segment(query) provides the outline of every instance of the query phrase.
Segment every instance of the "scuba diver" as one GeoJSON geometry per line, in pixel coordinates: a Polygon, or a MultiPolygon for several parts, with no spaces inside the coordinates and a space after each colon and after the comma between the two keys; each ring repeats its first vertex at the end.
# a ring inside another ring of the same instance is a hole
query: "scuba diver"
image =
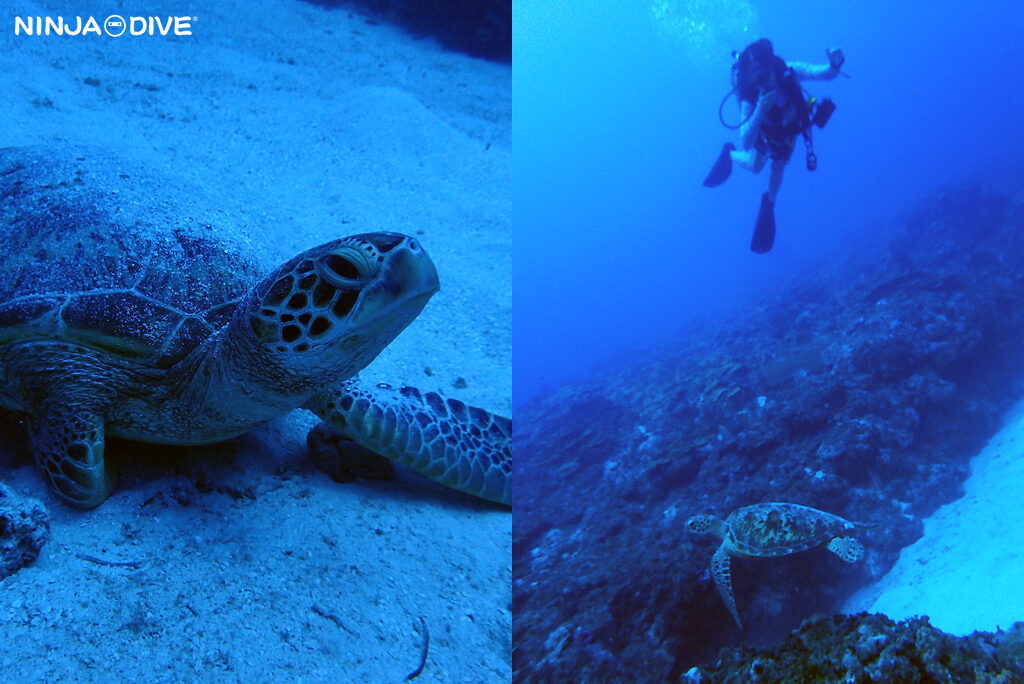
{"type": "Polygon", "coordinates": [[[830,80],[838,76],[845,59],[839,48],[827,49],[829,64],[815,65],[798,62],[787,63],[774,54],[770,39],[759,39],[735,56],[733,67],[733,89],[723,100],[719,110],[719,118],[727,128],[739,128],[741,149],[727,142],[703,184],[708,187],[718,186],[728,178],[734,161],[756,173],[760,172],[767,160],[772,159],[768,191],[763,194],[751,246],[755,253],[764,253],[772,248],[775,233],[774,206],[785,168],[793,151],[797,135],[803,135],[807,151],[807,168],[813,172],[818,162],[813,151],[811,125],[824,126],[835,107],[830,98],[819,101],[806,97],[800,84],[801,80],[830,80]],[[729,126],[722,118],[722,107],[733,92],[738,96],[742,118],[738,126],[729,126]]]}

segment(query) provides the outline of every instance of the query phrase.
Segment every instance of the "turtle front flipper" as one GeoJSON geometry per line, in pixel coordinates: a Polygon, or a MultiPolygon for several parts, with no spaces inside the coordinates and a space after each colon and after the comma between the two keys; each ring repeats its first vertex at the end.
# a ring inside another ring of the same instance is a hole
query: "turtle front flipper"
{"type": "Polygon", "coordinates": [[[65,401],[53,398],[41,403],[31,423],[31,452],[44,477],[55,492],[69,503],[82,508],[92,508],[103,502],[110,494],[114,485],[113,478],[106,468],[104,460],[104,420],[98,413],[91,413],[65,401]]]}
{"type": "Polygon", "coordinates": [[[413,388],[395,389],[385,385],[366,387],[351,379],[338,388],[323,392],[307,402],[306,407],[347,437],[385,457],[408,466],[445,485],[485,499],[511,505],[509,480],[511,475],[511,420],[434,393],[422,393],[413,388]]]}
{"type": "Polygon", "coordinates": [[[723,542],[712,558],[711,565],[711,573],[722,599],[735,621],[739,629],[742,630],[742,625],[734,598],[731,585],[730,558],[723,542]]]}

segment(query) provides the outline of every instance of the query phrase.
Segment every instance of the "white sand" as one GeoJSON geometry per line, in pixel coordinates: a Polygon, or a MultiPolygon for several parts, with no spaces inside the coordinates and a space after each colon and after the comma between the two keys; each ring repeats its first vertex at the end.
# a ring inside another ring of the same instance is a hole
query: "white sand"
{"type": "Polygon", "coordinates": [[[1024,405],[1024,401],[1009,412],[1004,426],[973,461],[963,497],[939,509],[925,521],[924,537],[902,551],[897,564],[878,583],[859,592],[845,606],[846,613],[864,610],[883,613],[895,619],[927,614],[933,625],[944,631],[961,635],[977,630],[991,631],[1024,619],[1024,546],[1024,506],[1020,497],[1024,487],[1024,405]]]}
{"type": "MultiPolygon", "coordinates": [[[[511,206],[509,176],[511,137],[511,69],[452,53],[342,10],[329,11],[297,1],[150,2],[124,6],[120,14],[193,15],[193,39],[13,36],[13,16],[75,16],[74,2],[8,2],[0,35],[0,146],[65,141],[130,149],[130,154],[204,189],[228,210],[250,219],[252,237],[272,262],[344,234],[388,229],[418,235],[438,267],[443,287],[420,318],[363,374],[367,381],[414,385],[508,414],[511,394],[511,206]]],[[[52,538],[37,563],[0,583],[0,681],[400,681],[418,665],[421,638],[415,627],[422,616],[431,634],[428,664],[417,682],[485,682],[510,680],[511,512],[447,490],[403,469],[394,483],[339,485],[312,469],[303,457],[305,432],[315,419],[299,411],[228,444],[187,450],[189,473],[206,467],[211,483],[251,491],[256,499],[237,501],[224,493],[194,494],[188,507],[173,503],[168,493],[187,480],[150,471],[125,486],[94,512],[71,511],[52,496],[23,456],[6,456],[0,478],[44,501],[53,515],[52,538]],[[79,554],[138,564],[138,568],[97,565],[79,554]]],[[[92,10],[103,20],[110,4],[92,10]]]]}

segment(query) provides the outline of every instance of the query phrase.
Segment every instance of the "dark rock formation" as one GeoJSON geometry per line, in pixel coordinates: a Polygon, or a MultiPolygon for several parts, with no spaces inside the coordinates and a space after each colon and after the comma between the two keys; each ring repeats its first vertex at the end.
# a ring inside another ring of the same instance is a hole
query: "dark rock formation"
{"type": "Polygon", "coordinates": [[[49,513],[40,501],[17,493],[5,485],[0,484],[0,579],[11,575],[34,561],[49,537],[49,513]]]}
{"type": "Polygon", "coordinates": [[[512,55],[512,0],[306,0],[321,6],[355,9],[377,19],[398,25],[418,37],[432,37],[448,49],[495,61],[510,62],[512,55]]]}
{"type": "Polygon", "coordinates": [[[987,682],[1008,684],[1024,681],[1024,623],[1018,623],[1007,632],[977,632],[965,637],[951,636],[931,626],[926,617],[895,622],[881,615],[863,613],[855,616],[832,616],[818,615],[808,619],[779,645],[766,648],[732,647],[722,649],[716,663],[689,671],[680,681],[707,684],[739,684],[816,681],[861,683],[878,682],[987,682]]]}
{"type": "Polygon", "coordinates": [[[922,532],[922,518],[960,494],[969,461],[997,428],[1004,410],[1024,393],[1020,343],[1024,320],[1024,203],[969,187],[929,197],[921,209],[866,250],[816,273],[812,281],[797,279],[730,318],[700,321],[671,343],[636,360],[607,367],[593,381],[563,388],[517,413],[516,513],[513,522],[515,668],[518,681],[601,681],[626,676],[633,682],[673,679],[741,638],[709,578],[709,562],[717,543],[709,537],[688,537],[682,524],[691,513],[710,512],[723,517],[739,506],[770,500],[803,504],[876,525],[859,535],[868,550],[864,559],[849,566],[822,548],[780,558],[736,559],[732,566],[732,582],[748,645],[779,640],[813,613],[834,611],[856,588],[880,577],[922,532]]]}

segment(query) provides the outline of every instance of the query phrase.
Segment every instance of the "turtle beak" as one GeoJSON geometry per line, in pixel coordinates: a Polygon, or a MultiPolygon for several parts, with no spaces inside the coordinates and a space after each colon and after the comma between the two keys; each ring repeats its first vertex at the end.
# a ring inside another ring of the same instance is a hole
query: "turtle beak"
{"type": "Polygon", "coordinates": [[[379,271],[374,279],[363,288],[357,305],[351,316],[352,324],[360,327],[373,325],[373,321],[383,319],[404,321],[403,328],[420,313],[428,301],[439,289],[439,278],[433,262],[415,239],[405,236],[395,236],[391,234],[375,234],[365,237],[376,245],[383,258],[379,271]],[[402,238],[397,243],[393,238],[402,238]]]}

